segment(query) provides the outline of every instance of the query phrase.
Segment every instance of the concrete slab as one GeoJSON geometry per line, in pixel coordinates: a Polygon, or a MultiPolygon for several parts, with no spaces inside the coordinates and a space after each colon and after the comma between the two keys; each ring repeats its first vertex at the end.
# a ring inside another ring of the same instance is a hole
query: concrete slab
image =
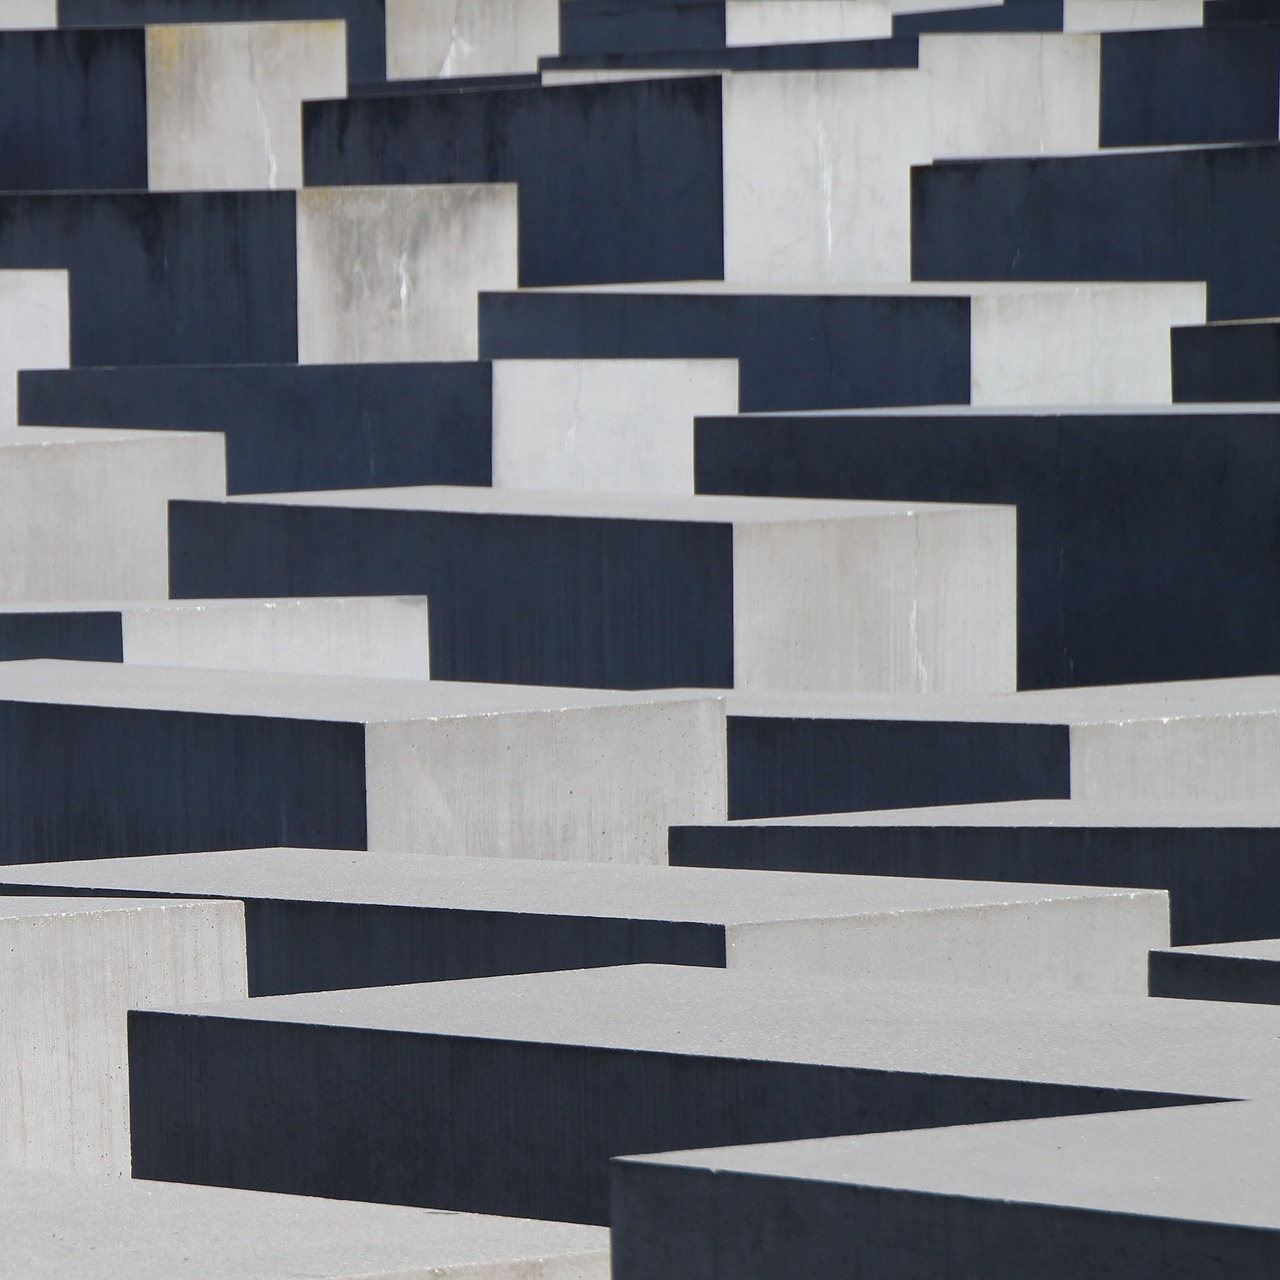
{"type": "Polygon", "coordinates": [[[1280,667],[1280,600],[1273,570],[1280,551],[1273,515],[1280,492],[1280,422],[1272,406],[1076,411],[1061,409],[989,412],[938,410],[700,420],[695,428],[696,484],[700,492],[853,499],[1013,502],[1018,506],[1019,687],[1023,688],[1248,675],[1280,667]]]}
{"type": "Polygon", "coordinates": [[[888,37],[892,35],[893,9],[887,0],[802,0],[724,0],[725,45],[741,46],[818,41],[862,40],[888,37]]]}
{"type": "Polygon", "coordinates": [[[1148,951],[1168,944],[1168,903],[1164,893],[974,883],[649,867],[566,865],[385,853],[370,855],[307,849],[265,849],[0,869],[0,893],[135,893],[239,898],[246,906],[250,996],[646,962],[991,987],[1140,994],[1146,991],[1148,951]]]}
{"type": "Polygon", "coordinates": [[[297,272],[295,198],[292,192],[229,192],[195,193],[98,192],[0,195],[0,269],[65,269],[69,276],[71,331],[70,357],[72,365],[193,364],[297,361],[297,272]]]}
{"type": "Polygon", "coordinates": [[[7,6],[3,18],[4,29],[53,28],[57,26],[57,0],[13,0],[12,4],[7,6]]]}
{"type": "Polygon", "coordinates": [[[423,853],[632,862],[659,861],[671,822],[713,820],[725,814],[724,712],[720,701],[703,697],[527,688],[35,661],[0,664],[0,732],[7,741],[0,790],[9,820],[0,839],[5,861],[39,861],[292,844],[332,848],[392,848],[423,853]]]}
{"type": "Polygon", "coordinates": [[[18,371],[22,369],[61,369],[69,363],[68,275],[62,271],[0,271],[0,436],[7,436],[17,424],[18,371]]]}
{"type": "Polygon", "coordinates": [[[225,439],[228,494],[429,483],[488,485],[492,479],[492,371],[488,364],[431,363],[361,364],[331,365],[244,365],[82,369],[23,373],[18,379],[21,420],[26,424],[220,432],[225,439]]]}
{"type": "Polygon", "coordinates": [[[1204,20],[1204,0],[1137,0],[1126,5],[1117,6],[1104,0],[1063,0],[1063,31],[1068,32],[1102,32],[1201,27],[1204,20]]]}
{"type": "Polygon", "coordinates": [[[171,592],[174,597],[423,593],[431,600],[431,666],[436,677],[634,688],[669,686],[891,690],[901,692],[1010,689],[1013,681],[1013,513],[1000,509],[570,493],[540,493],[444,487],[275,496],[269,501],[171,505],[171,592]]]}
{"type": "Polygon", "coordinates": [[[967,298],[941,294],[918,296],[908,288],[886,296],[844,294],[817,289],[812,293],[751,292],[699,281],[685,289],[664,285],[655,293],[631,285],[619,290],[482,294],[479,300],[480,354],[485,359],[738,359],[740,406],[743,412],[838,407],[850,404],[967,403],[970,397],[970,306],[967,298]]]}
{"type": "Polygon", "coordinates": [[[121,662],[145,666],[170,666],[411,679],[429,679],[427,603],[423,598],[360,597],[340,599],[217,601],[57,604],[42,606],[0,606],[0,659],[55,658],[121,662]]]}
{"type": "Polygon", "coordinates": [[[1261,1097],[1274,1090],[1274,1046],[1280,1012],[1270,1007],[1080,995],[1022,995],[728,972],[692,967],[628,967],[279,997],[133,1014],[130,1022],[136,1175],[495,1211],[600,1222],[607,1218],[607,1159],[614,1155],[1114,1110],[1133,1110],[1201,1099],[1261,1097]],[[424,1077],[448,1084],[422,1089],[424,1077]]]}
{"type": "Polygon", "coordinates": [[[1280,875],[1280,808],[1274,801],[1225,805],[1166,802],[1155,804],[1118,799],[1101,802],[1049,800],[923,808],[672,829],[668,853],[673,864],[854,874],[1023,880],[1041,883],[1080,883],[1167,888],[1170,894],[1172,938],[1179,945],[1275,936],[1280,929],[1275,886],[1280,875]]]}
{"type": "Polygon", "coordinates": [[[1275,1004],[1280,1003],[1280,939],[1259,939],[1250,941],[1152,950],[1150,955],[1149,990],[1151,995],[1175,998],[1275,1004]]]}
{"type": "Polygon", "coordinates": [[[440,186],[398,186],[309,189],[298,194],[298,310],[299,360],[305,364],[476,359],[476,296],[480,290],[510,288],[517,283],[517,210],[514,184],[440,186]]]}
{"type": "Polygon", "coordinates": [[[146,31],[147,155],[150,189],[160,191],[295,189],[302,185],[301,103],[307,99],[345,96],[347,89],[346,27],[341,21],[320,22],[232,23],[148,27],[146,31]]]}
{"type": "Polygon", "coordinates": [[[225,491],[222,450],[216,438],[191,434],[114,431],[109,433],[43,429],[0,439],[0,539],[7,551],[0,563],[0,600],[6,603],[82,599],[104,592],[120,599],[155,598],[167,595],[167,502],[181,495],[211,497],[225,491]]]}
{"type": "Polygon", "coordinates": [[[1104,155],[948,162],[915,169],[912,180],[912,274],[916,279],[1129,280],[1205,279],[1208,283],[1208,317],[1211,321],[1280,314],[1280,283],[1263,249],[1270,233],[1258,211],[1269,208],[1280,185],[1280,144],[1113,152],[1104,155]],[[1182,211],[1173,235],[1165,214],[1174,204],[1182,211]]]}
{"type": "Polygon", "coordinates": [[[130,1161],[126,1010],[151,1004],[241,998],[246,992],[244,917],[239,903],[25,897],[0,900],[0,995],[6,1012],[0,1044],[4,1104],[0,1124],[0,1162],[7,1166],[128,1176],[130,1161]]]}
{"type": "Polygon", "coordinates": [[[1275,760],[1280,680],[1259,678],[1024,692],[979,698],[906,698],[870,695],[730,693],[730,817],[740,818],[1002,799],[1072,798],[1118,805],[1223,805],[1277,801],[1275,760]],[[1010,774],[1006,755],[1019,739],[1036,753],[1010,774]],[[887,793],[895,771],[902,774],[896,801],[878,805],[867,801],[887,793]],[[964,752],[986,746],[992,759],[964,764],[964,752]],[[973,725],[1001,726],[992,739],[973,736],[973,725]],[[1040,785],[1041,790],[991,791],[1012,785],[1040,785]],[[1040,735],[1025,734],[1027,726],[1040,726],[1040,735]],[[973,793],[955,792],[978,781],[973,793]],[[854,798],[848,803],[832,804],[841,795],[854,798]]]}
{"type": "Polygon", "coordinates": [[[921,1277],[936,1274],[937,1258],[976,1274],[1058,1277],[1076,1274],[1082,1259],[1101,1276],[1257,1277],[1273,1275],[1280,1251],[1274,1169],[1277,1110],[1272,1101],[989,1125],[649,1157],[617,1162],[612,1233],[616,1278],[656,1274],[707,1277],[709,1263],[743,1277],[802,1277],[838,1258],[842,1274],[861,1277],[921,1277]]]}
{"type": "Polygon", "coordinates": [[[304,110],[305,177],[308,186],[438,183],[516,183],[519,187],[519,284],[528,285],[718,277],[724,273],[721,179],[721,88],[719,79],[688,79],[545,89],[492,89],[461,93],[404,94],[307,104],[304,110]]]}
{"type": "Polygon", "coordinates": [[[386,0],[58,0],[58,26],[66,28],[140,27],[146,25],[342,20],[347,30],[348,75],[351,81],[386,81],[386,0]]]}
{"type": "Polygon", "coordinates": [[[559,3],[555,0],[444,0],[387,0],[387,77],[391,80],[484,76],[536,70],[540,57],[554,55],[559,48],[559,3]]]}
{"type": "Polygon", "coordinates": [[[75,1275],[83,1280],[113,1280],[124,1273],[142,1280],[233,1280],[249,1275],[305,1275],[320,1280],[368,1280],[425,1275],[473,1280],[608,1280],[610,1239],[603,1230],[551,1223],[457,1214],[124,1179],[95,1179],[43,1173],[0,1174],[0,1194],[9,1210],[8,1242],[0,1273],[7,1280],[38,1274],[75,1275]]]}

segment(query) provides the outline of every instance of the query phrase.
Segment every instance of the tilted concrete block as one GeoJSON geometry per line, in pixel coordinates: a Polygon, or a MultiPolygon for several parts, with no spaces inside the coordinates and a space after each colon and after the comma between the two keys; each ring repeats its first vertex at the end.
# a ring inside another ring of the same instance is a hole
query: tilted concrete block
{"type": "Polygon", "coordinates": [[[616,1280],[659,1274],[700,1279],[717,1271],[758,1280],[799,1280],[838,1260],[840,1274],[864,1280],[919,1280],[936,1274],[939,1256],[961,1274],[1073,1277],[1082,1263],[1107,1280],[1156,1275],[1186,1280],[1265,1280],[1280,1262],[1280,1211],[1273,1177],[1278,1119],[1274,1098],[1255,1102],[1179,1107],[1128,1114],[1040,1120],[646,1157],[615,1164],[612,1234],[616,1280]]]}
{"type": "Polygon", "coordinates": [[[226,491],[222,451],[217,438],[192,434],[39,429],[0,439],[0,534],[6,552],[0,564],[0,600],[7,602],[81,600],[107,595],[118,599],[163,598],[167,593],[167,502],[176,496],[211,496],[226,491]]]}
{"type": "Polygon", "coordinates": [[[25,369],[63,369],[69,364],[70,350],[67,274],[62,271],[26,271],[0,270],[0,436],[6,436],[17,423],[18,371],[25,369]]]}
{"type": "Polygon", "coordinates": [[[373,1276],[428,1276],[460,1280],[609,1280],[609,1240],[607,1231],[588,1227],[419,1210],[133,1180],[36,1173],[0,1175],[0,1193],[11,1210],[6,1257],[0,1268],[4,1275],[74,1275],[84,1280],[112,1280],[124,1274],[143,1280],[172,1280],[199,1275],[207,1280],[236,1280],[249,1275],[304,1275],[320,1280],[368,1280],[373,1276]]]}
{"type": "Polygon", "coordinates": [[[721,701],[703,697],[545,689],[37,661],[0,664],[0,731],[8,742],[0,788],[6,813],[2,858],[26,861],[279,845],[629,862],[661,861],[667,827],[675,821],[713,821],[725,814],[724,712],[721,701]]]}
{"type": "Polygon", "coordinates": [[[1152,996],[1187,999],[1274,1004],[1280,1003],[1280,943],[1275,939],[1259,939],[1241,942],[1228,942],[1168,949],[1152,949],[1149,960],[1149,991],[1152,996]]]}
{"type": "Polygon", "coordinates": [[[559,46],[559,4],[554,0],[434,0],[387,0],[387,77],[392,80],[499,75],[536,70],[540,57],[555,55],[559,46]]]}
{"type": "Polygon", "coordinates": [[[307,364],[476,359],[476,296],[481,290],[511,288],[517,283],[517,189],[511,184],[309,189],[298,194],[298,297],[299,359],[307,364]]]}
{"type": "Polygon", "coordinates": [[[346,26],[340,22],[293,22],[157,26],[146,28],[147,150],[150,189],[158,191],[201,190],[291,189],[302,186],[301,103],[307,99],[345,97],[347,90],[346,26]]]}
{"type": "Polygon", "coordinates": [[[723,499],[502,492],[477,489],[426,488],[304,495],[171,506],[171,595],[193,597],[422,593],[431,600],[432,669],[438,678],[637,688],[664,686],[921,691],[1010,689],[1013,669],[1013,514],[1002,508],[810,504],[723,499]]]}
{"type": "Polygon", "coordinates": [[[991,987],[1142,994],[1147,988],[1147,951],[1169,943],[1167,898],[1159,892],[645,867],[568,865],[389,853],[365,854],[293,849],[265,849],[0,869],[0,893],[102,893],[234,897],[246,903],[250,996],[646,962],[991,987]]]}
{"type": "Polygon", "coordinates": [[[1273,568],[1279,548],[1273,515],[1280,492],[1280,421],[1267,405],[1137,410],[920,411],[702,420],[696,426],[696,483],[700,492],[857,499],[912,498],[928,501],[1013,501],[1018,507],[1019,683],[1021,688],[1239,676],[1273,669],[1280,661],[1280,598],[1273,568]]]}
{"type": "MultiPolygon", "coordinates": [[[[1280,807],[1273,801],[1216,805],[1199,802],[1154,804],[1124,799],[1093,802],[1057,799],[831,815],[766,822],[741,822],[701,828],[672,828],[668,853],[672,864],[871,875],[1025,880],[1038,883],[1118,885],[1168,889],[1170,896],[1172,941],[1186,945],[1275,936],[1280,930],[1276,871],[1280,837],[1280,807]]],[[[734,758],[734,720],[730,720],[730,761],[734,758]]]]}
{"type": "Polygon", "coordinates": [[[145,666],[168,666],[411,679],[429,679],[427,604],[423,598],[360,597],[343,599],[152,602],[119,605],[59,603],[42,607],[0,605],[0,659],[54,658],[122,662],[145,666]]]}
{"type": "Polygon", "coordinates": [[[1261,1097],[1274,1089],[1273,1051],[1280,1009],[1119,996],[1022,994],[634,964],[624,967],[299,995],[135,1013],[130,1024],[134,1175],[594,1222],[607,1220],[607,1161],[615,1155],[1154,1107],[1201,1100],[1261,1097]]]}
{"type": "Polygon", "coordinates": [[[0,1121],[0,1161],[9,1166],[127,1175],[130,1168],[126,1013],[130,1008],[184,1001],[236,999],[246,994],[245,945],[242,907],[237,903],[16,897],[0,900],[0,995],[6,1012],[0,1046],[3,1106],[0,1121]]]}

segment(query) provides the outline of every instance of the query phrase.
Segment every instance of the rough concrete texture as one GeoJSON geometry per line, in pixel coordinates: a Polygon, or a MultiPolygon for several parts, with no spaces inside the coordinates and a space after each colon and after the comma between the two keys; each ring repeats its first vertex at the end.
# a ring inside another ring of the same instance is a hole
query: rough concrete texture
{"type": "Polygon", "coordinates": [[[607,1160],[613,1155],[995,1121],[1267,1096],[1274,1088],[1273,1038],[1280,1032],[1280,1011],[1266,1007],[1111,996],[1014,994],[678,967],[637,966],[289,996],[136,1014],[130,1019],[135,1173],[148,1176],[594,1222],[607,1221],[607,1160]],[[427,1073],[450,1083],[446,1090],[413,1088],[427,1073]],[[454,1153],[466,1151],[465,1176],[454,1153]]]}
{"type": "Polygon", "coordinates": [[[693,494],[693,418],[729,404],[735,413],[738,405],[738,365],[734,360],[538,361],[495,361],[493,365],[493,487],[501,488],[693,494]]]}
{"type": "Polygon", "coordinates": [[[863,689],[911,692],[1008,690],[1014,682],[1013,511],[997,507],[934,507],[633,495],[624,496],[432,487],[296,495],[172,508],[171,593],[177,596],[340,594],[380,581],[384,592],[424,592],[432,602],[432,669],[442,678],[601,685],[608,687],[713,686],[752,689],[863,689]],[[602,608],[650,646],[634,653],[603,645],[595,617],[602,608]],[[608,567],[586,574],[564,570],[603,556],[608,567]],[[511,575],[510,588],[495,593],[496,579],[511,575]],[[627,547],[625,568],[609,544],[627,547]],[[388,531],[394,528],[395,555],[388,555],[388,531]],[[682,587],[698,571],[693,596],[682,587]]]}
{"type": "Polygon", "coordinates": [[[1016,989],[1071,990],[1140,994],[1146,989],[1146,952],[1168,942],[1168,901],[1163,893],[951,881],[738,872],[676,868],[539,864],[380,852],[376,855],[317,850],[266,849],[0,869],[2,891],[50,893],[115,892],[231,897],[245,901],[248,919],[250,995],[402,983],[628,962],[691,963],[763,972],[791,972],[1016,989]]]}
{"type": "Polygon", "coordinates": [[[0,732],[10,740],[0,792],[11,819],[2,836],[5,861],[30,861],[286,844],[510,857],[633,862],[661,861],[668,824],[725,817],[724,704],[708,697],[570,690],[34,661],[0,665],[0,732]]]}
{"type": "Polygon", "coordinates": [[[0,1193],[7,1207],[7,1242],[0,1273],[7,1280],[38,1275],[74,1275],[81,1280],[114,1280],[123,1274],[143,1280],[238,1280],[248,1276],[306,1276],[314,1280],[403,1280],[425,1276],[465,1280],[609,1280],[608,1232],[586,1227],[410,1209],[124,1179],[105,1179],[38,1173],[0,1175],[0,1193]]]}
{"type": "Polygon", "coordinates": [[[23,897],[0,901],[0,998],[6,1013],[0,1038],[0,1094],[5,1099],[0,1121],[0,1161],[10,1166],[128,1176],[130,1165],[126,1012],[131,1008],[171,1002],[233,999],[247,994],[243,910],[238,903],[23,897]]]}
{"type": "Polygon", "coordinates": [[[70,362],[70,329],[67,274],[63,271],[32,271],[0,270],[0,437],[8,436],[17,424],[18,371],[25,369],[64,369],[70,362]]]}
{"type": "Polygon", "coordinates": [[[553,56],[559,49],[559,6],[556,0],[438,0],[386,0],[387,72],[388,79],[422,79],[497,75],[536,70],[540,57],[553,56]]]}
{"type": "Polygon", "coordinates": [[[0,599],[8,602],[88,599],[105,595],[120,599],[156,599],[167,595],[167,505],[169,498],[225,493],[223,451],[218,438],[193,434],[38,429],[0,439],[0,527],[6,552],[0,564],[0,599]]]}
{"type": "Polygon", "coordinates": [[[148,27],[146,42],[147,108],[147,152],[151,190],[296,189],[302,185],[302,100],[345,96],[347,88],[346,25],[340,22],[232,23],[148,27]]]}
{"type": "Polygon", "coordinates": [[[473,359],[477,358],[476,297],[479,291],[514,287],[518,279],[516,186],[490,184],[429,187],[408,186],[308,189],[298,195],[298,310],[300,362],[308,364],[473,359]]]}

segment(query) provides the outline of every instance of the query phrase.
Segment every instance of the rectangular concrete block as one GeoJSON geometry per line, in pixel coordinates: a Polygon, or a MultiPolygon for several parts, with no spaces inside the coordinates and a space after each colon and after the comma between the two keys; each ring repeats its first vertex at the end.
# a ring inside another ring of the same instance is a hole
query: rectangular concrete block
{"type": "Polygon", "coordinates": [[[279,997],[133,1014],[130,1042],[136,1176],[596,1222],[607,1221],[607,1163],[617,1155],[1156,1107],[1198,1100],[1262,1097],[1270,1088],[1280,1011],[1267,1007],[1093,995],[1006,994],[953,987],[904,986],[695,968],[632,966],[279,997]],[[424,1077],[447,1084],[424,1090],[424,1077]]]}
{"type": "Polygon", "coordinates": [[[387,985],[641,962],[1008,989],[1143,994],[1147,988],[1147,953],[1169,942],[1167,897],[1161,892],[657,867],[570,865],[380,852],[376,855],[299,849],[263,849],[1,869],[0,893],[125,894],[233,897],[245,902],[250,996],[387,985]]]}
{"type": "Polygon", "coordinates": [[[1063,0],[1063,31],[1068,32],[1097,32],[1200,27],[1204,18],[1204,0],[1142,0],[1124,5],[1109,4],[1106,0],[1063,0]]]}
{"type": "Polygon", "coordinates": [[[432,668],[438,678],[637,688],[666,686],[911,691],[987,691],[1014,687],[1013,513],[1000,508],[940,508],[781,502],[426,488],[275,497],[269,500],[171,506],[171,594],[177,597],[424,594],[431,600],[432,668]]]}
{"type": "Polygon", "coordinates": [[[495,488],[693,494],[693,417],[715,411],[714,405],[738,407],[738,365],[734,360],[522,361],[493,362],[493,484],[495,488]]]}
{"type": "Polygon", "coordinates": [[[393,80],[500,75],[537,69],[539,58],[556,54],[559,46],[559,4],[552,0],[412,0],[387,0],[387,78],[393,80]]]}
{"type": "Polygon", "coordinates": [[[535,689],[66,662],[14,662],[0,666],[0,731],[8,742],[0,791],[9,819],[2,836],[5,861],[40,861],[278,845],[617,862],[661,862],[669,824],[684,821],[713,821],[726,815],[723,703],[704,697],[535,689]]]}
{"type": "Polygon", "coordinates": [[[3,17],[3,29],[52,28],[57,27],[57,0],[15,0],[6,7],[3,17]]]}
{"type": "Polygon", "coordinates": [[[880,296],[874,294],[751,292],[745,287],[697,285],[671,288],[482,294],[479,301],[481,357],[494,360],[561,359],[738,359],[740,407],[743,412],[913,403],[966,404],[970,396],[970,304],[965,296],[915,295],[908,289],[880,296]]]}
{"type": "Polygon", "coordinates": [[[411,679],[429,679],[427,608],[425,599],[363,597],[343,599],[148,602],[120,605],[58,603],[44,606],[0,606],[0,659],[53,658],[121,662],[144,666],[170,666],[411,679]]]}
{"type": "Polygon", "coordinates": [[[615,1163],[612,1232],[615,1277],[622,1280],[659,1273],[690,1280],[717,1274],[788,1280],[822,1272],[829,1261],[857,1280],[917,1280],[936,1275],[939,1255],[959,1274],[1074,1276],[1082,1263],[1104,1277],[1164,1276],[1187,1280],[1270,1277],[1280,1260],[1274,1146],[1277,1124],[1274,1100],[1174,1108],[1114,1115],[1051,1119],[647,1157],[615,1163]]]}
{"type": "Polygon", "coordinates": [[[1198,403],[1232,403],[1280,400],[1280,324],[1261,320],[1254,322],[1230,322],[1174,328],[1171,333],[1171,353],[1174,399],[1181,402],[1198,403]]]}
{"type": "Polygon", "coordinates": [[[0,994],[6,1011],[0,1040],[4,1104],[0,1130],[0,1157],[7,1166],[128,1176],[130,1165],[126,1012],[131,1008],[182,1001],[237,999],[246,993],[243,911],[239,903],[23,897],[0,901],[0,931],[4,957],[0,967],[0,994]]]}
{"type": "Polygon", "coordinates": [[[1262,211],[1270,208],[1280,184],[1280,144],[1170,149],[1065,157],[956,161],[914,169],[912,181],[912,275],[918,280],[1207,280],[1210,321],[1274,315],[1280,308],[1280,287],[1266,250],[1272,231],[1262,211]],[[1168,208],[1182,210],[1175,229],[1167,220],[1168,208]]]}
{"type": "Polygon", "coordinates": [[[192,434],[127,432],[97,433],[43,428],[0,440],[0,526],[6,553],[0,564],[0,601],[84,600],[104,595],[119,599],[162,598],[167,594],[167,503],[172,497],[201,495],[210,498],[225,490],[222,450],[216,438],[192,434]]]}
{"type": "Polygon", "coordinates": [[[557,88],[484,89],[463,93],[404,94],[308,104],[304,111],[305,176],[308,187],[370,184],[513,183],[519,186],[519,283],[527,286],[621,281],[720,278],[723,273],[723,227],[720,171],[721,89],[718,77],[557,88]]]}
{"type": "Polygon", "coordinates": [[[248,1275],[304,1275],[320,1280],[367,1280],[372,1276],[427,1276],[466,1280],[609,1280],[609,1236],[601,1229],[485,1216],[437,1213],[392,1206],[349,1203],[134,1180],[39,1173],[6,1174],[0,1184],[10,1216],[4,1275],[75,1275],[83,1280],[107,1280],[125,1274],[144,1280],[168,1280],[199,1275],[208,1280],[235,1280],[248,1275]]]}
{"type": "Polygon", "coordinates": [[[488,364],[431,363],[361,364],[332,365],[252,365],[82,369],[25,373],[18,377],[21,422],[26,424],[220,432],[226,441],[227,493],[292,492],[301,490],[432,483],[489,485],[492,478],[492,371],[488,364]]]}
{"type": "Polygon", "coordinates": [[[1280,942],[1275,939],[1258,939],[1241,942],[1226,942],[1166,949],[1152,949],[1149,959],[1149,993],[1154,997],[1273,1004],[1280,1003],[1280,942]]]}
{"type": "Polygon", "coordinates": [[[1280,603],[1273,572],[1280,546],[1272,517],[1280,487],[1279,421],[1259,405],[1206,411],[1189,408],[1131,410],[928,411],[700,420],[695,427],[695,482],[700,492],[875,500],[1014,502],[1018,509],[1019,686],[1026,688],[1239,676],[1272,669],[1280,659],[1280,603]]]}
{"type": "Polygon", "coordinates": [[[328,22],[183,25],[146,28],[147,148],[150,189],[158,191],[197,190],[295,189],[302,185],[301,103],[307,99],[346,96],[347,62],[345,24],[328,22]]]}
{"type": "Polygon", "coordinates": [[[298,195],[298,308],[299,360],[305,364],[476,359],[476,297],[481,290],[511,288],[517,283],[517,202],[514,184],[308,189],[298,195]]]}
{"type": "Polygon", "coordinates": [[[674,865],[871,875],[1022,880],[1039,883],[1079,883],[1166,888],[1170,894],[1173,943],[1186,946],[1275,936],[1280,927],[1276,903],[1277,805],[1266,802],[1230,805],[1034,800],[827,816],[671,830],[668,856],[674,865]]]}
{"type": "Polygon", "coordinates": [[[67,367],[70,357],[70,346],[67,273],[63,271],[0,271],[0,436],[7,436],[17,424],[18,376],[21,369],[58,369],[67,367]]]}
{"type": "Polygon", "coordinates": [[[889,0],[724,0],[725,44],[739,46],[818,41],[841,41],[891,37],[893,15],[889,0]]]}

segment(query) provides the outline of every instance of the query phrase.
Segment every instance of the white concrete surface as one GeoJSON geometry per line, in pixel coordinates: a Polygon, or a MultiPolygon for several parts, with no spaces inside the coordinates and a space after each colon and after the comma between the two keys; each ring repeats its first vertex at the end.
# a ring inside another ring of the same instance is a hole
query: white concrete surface
{"type": "Polygon", "coordinates": [[[482,76],[537,71],[538,58],[559,53],[559,10],[557,0],[386,0],[387,75],[390,80],[482,76]]]}
{"type": "Polygon", "coordinates": [[[724,930],[727,968],[1003,988],[1146,994],[1148,950],[1169,945],[1169,917],[1166,893],[1124,889],[668,867],[611,866],[438,857],[427,859],[405,852],[360,853],[309,849],[257,849],[0,868],[0,893],[20,884],[41,891],[101,891],[393,906],[436,911],[710,924],[724,930]]]}
{"type": "Polygon", "coordinates": [[[1203,0],[1064,0],[1063,24],[1065,33],[1095,32],[1203,26],[1203,0]]]}
{"type": "Polygon", "coordinates": [[[10,435],[17,424],[17,373],[24,369],[68,367],[70,359],[69,281],[66,270],[0,270],[0,438],[10,435]]]}
{"type": "Polygon", "coordinates": [[[123,661],[137,665],[234,669],[284,673],[428,680],[430,674],[427,600],[422,597],[356,597],[331,599],[164,601],[122,609],[123,661]]]}
{"type": "Polygon", "coordinates": [[[240,1280],[246,1277],[303,1277],[319,1280],[609,1280],[609,1236],[607,1230],[574,1225],[179,1184],[55,1174],[0,1172],[0,1198],[5,1206],[6,1240],[0,1259],[0,1278],[16,1280],[55,1276],[87,1280],[240,1280]]]}
{"type": "Polygon", "coordinates": [[[515,288],[518,281],[517,187],[513,184],[310,188],[298,194],[299,362],[336,363],[473,360],[478,357],[477,293],[515,288]]]}
{"type": "Polygon", "coordinates": [[[692,494],[694,487],[693,421],[696,415],[736,414],[738,405],[737,360],[669,360],[495,361],[493,365],[493,486],[498,488],[549,489],[692,494]]]}
{"type": "Polygon", "coordinates": [[[893,11],[888,0],[725,0],[726,45],[744,46],[882,38],[892,36],[893,11]]]}
{"type": "Polygon", "coordinates": [[[1101,44],[1097,35],[999,34],[922,36],[919,70],[756,73],[724,75],[725,279],[770,281],[904,281],[910,279],[910,167],[945,158],[1080,153],[1098,149],[1101,44]]]}
{"type": "Polygon", "coordinates": [[[31,29],[53,29],[58,26],[57,15],[57,0],[5,0],[0,7],[0,30],[31,29]]]}
{"type": "Polygon", "coordinates": [[[303,183],[301,103],[309,99],[344,98],[347,91],[345,22],[220,23],[147,27],[146,35],[148,165],[150,189],[157,191],[273,189],[298,189],[303,183]]]}
{"type": "Polygon", "coordinates": [[[0,664],[0,700],[162,710],[363,724],[367,847],[417,853],[641,863],[664,863],[669,825],[723,820],[727,810],[725,721],[723,699],[703,695],[306,676],[37,660],[0,664]]]}
{"type": "MultiPolygon", "coordinates": [[[[902,694],[992,693],[1016,688],[1016,510],[1007,506],[842,502],[822,500],[545,492],[445,486],[270,495],[269,503],[291,505],[728,523],[733,529],[735,686],[738,690],[849,691],[902,694]]],[[[259,496],[226,501],[262,503],[259,496]]]]}
{"type": "Polygon", "coordinates": [[[170,1002],[237,999],[247,994],[243,909],[240,903],[17,897],[0,899],[0,1095],[0,1165],[127,1176],[130,1168],[126,1014],[129,1009],[170,1002]]]}
{"type": "Polygon", "coordinates": [[[24,428],[20,434],[0,441],[0,543],[6,550],[0,561],[0,602],[100,599],[157,599],[168,595],[168,501],[172,498],[217,498],[226,494],[223,440],[218,434],[24,428]]]}

